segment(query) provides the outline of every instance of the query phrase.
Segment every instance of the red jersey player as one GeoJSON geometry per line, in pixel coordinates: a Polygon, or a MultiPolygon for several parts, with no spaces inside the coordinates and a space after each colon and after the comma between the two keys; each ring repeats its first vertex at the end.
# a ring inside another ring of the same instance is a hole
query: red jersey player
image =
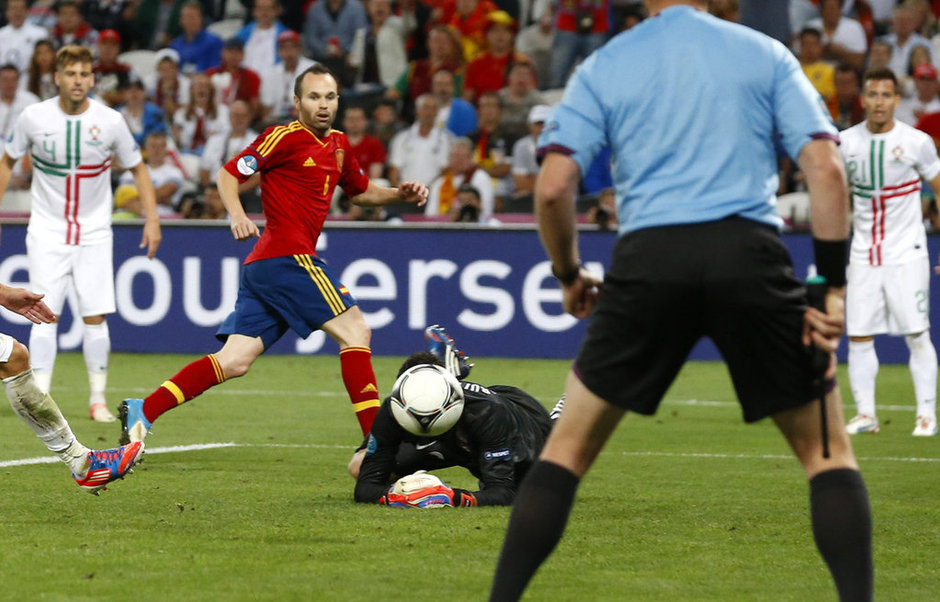
{"type": "Polygon", "coordinates": [[[224,343],[220,350],[188,365],[145,399],[128,399],[121,403],[122,440],[141,441],[158,416],[228,379],[244,375],[257,357],[290,328],[303,337],[320,328],[339,343],[342,376],[364,435],[368,433],[380,402],[371,362],[370,330],[352,296],[314,252],[336,186],[340,185],[355,204],[373,206],[403,201],[425,203],[429,190],[418,182],[405,182],[396,188],[379,187],[364,175],[351,151],[345,135],[331,128],[338,109],[338,88],[334,76],[322,65],[314,65],[298,76],[294,89],[298,120],[286,125],[269,127],[255,141],[220,169],[217,178],[218,189],[231,218],[231,232],[240,241],[260,235],[260,239],[245,261],[235,308],[216,333],[224,343]],[[246,216],[238,198],[238,185],[259,172],[263,210],[267,223],[264,233],[246,216]]]}

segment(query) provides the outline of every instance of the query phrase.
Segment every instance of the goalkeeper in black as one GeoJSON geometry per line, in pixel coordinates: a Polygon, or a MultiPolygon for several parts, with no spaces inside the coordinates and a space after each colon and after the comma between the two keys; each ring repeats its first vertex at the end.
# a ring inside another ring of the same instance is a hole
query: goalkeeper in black
{"type": "MultiPolygon", "coordinates": [[[[364,443],[366,455],[357,454],[350,464],[350,472],[357,477],[355,501],[361,503],[388,503],[389,486],[398,478],[423,470],[427,471],[459,466],[466,468],[479,480],[479,491],[453,490],[451,506],[512,505],[518,485],[531,465],[539,456],[560,406],[551,415],[541,403],[520,388],[504,385],[484,386],[473,382],[461,381],[464,399],[463,412],[453,427],[433,439],[416,436],[404,429],[395,418],[390,407],[390,397],[384,400],[375,418],[371,432],[364,443]]],[[[417,365],[430,364],[445,367],[459,378],[469,373],[469,366],[447,336],[449,344],[445,347],[443,360],[431,352],[415,353],[407,359],[400,370],[400,374],[417,365]]]]}

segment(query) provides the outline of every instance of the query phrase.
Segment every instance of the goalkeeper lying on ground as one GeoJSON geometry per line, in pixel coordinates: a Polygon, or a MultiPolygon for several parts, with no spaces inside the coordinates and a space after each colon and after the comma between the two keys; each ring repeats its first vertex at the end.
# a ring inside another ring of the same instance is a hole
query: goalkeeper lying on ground
{"type": "MultiPolygon", "coordinates": [[[[390,396],[383,401],[362,450],[358,451],[349,465],[350,472],[356,479],[355,502],[417,507],[497,505],[510,505],[525,473],[539,455],[561,403],[551,415],[536,399],[518,388],[504,385],[485,386],[462,380],[463,409],[454,426],[433,438],[417,436],[405,428],[414,429],[414,424],[402,425],[391,408],[390,396]],[[468,469],[479,481],[479,491],[452,489],[432,475],[417,472],[451,467],[460,466],[468,469]]],[[[427,334],[433,352],[416,353],[407,359],[400,370],[400,375],[416,366],[430,364],[439,366],[460,379],[469,373],[470,365],[441,327],[428,328],[427,334]]]]}

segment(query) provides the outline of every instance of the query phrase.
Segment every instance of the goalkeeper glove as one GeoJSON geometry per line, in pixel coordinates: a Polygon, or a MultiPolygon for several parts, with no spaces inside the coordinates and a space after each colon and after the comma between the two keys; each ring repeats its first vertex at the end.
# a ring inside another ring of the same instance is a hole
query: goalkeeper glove
{"type": "Polygon", "coordinates": [[[419,471],[413,474],[403,477],[396,482],[379,501],[379,503],[397,507],[413,507],[422,508],[443,507],[447,506],[468,507],[476,505],[476,499],[469,491],[451,488],[437,477],[424,471],[419,471]]]}

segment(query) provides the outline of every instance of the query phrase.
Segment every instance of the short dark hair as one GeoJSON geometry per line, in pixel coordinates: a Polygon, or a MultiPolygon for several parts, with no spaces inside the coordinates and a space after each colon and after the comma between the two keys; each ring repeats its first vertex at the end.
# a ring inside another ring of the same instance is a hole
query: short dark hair
{"type": "Polygon", "coordinates": [[[17,65],[11,62],[7,62],[0,65],[0,71],[14,70],[18,75],[20,71],[17,65]]]}
{"type": "Polygon", "coordinates": [[[457,193],[470,193],[474,195],[478,200],[481,199],[481,194],[479,190],[474,186],[468,183],[464,183],[457,188],[457,193]]]}
{"type": "Polygon", "coordinates": [[[338,83],[338,81],[332,71],[320,63],[316,63],[305,70],[296,77],[294,85],[294,96],[299,98],[301,95],[301,84],[306,75],[311,74],[324,75],[329,75],[335,79],[338,83]]]}
{"type": "Polygon", "coordinates": [[[898,80],[895,74],[891,69],[884,68],[867,71],[863,77],[862,83],[872,80],[888,80],[892,81],[896,92],[899,93],[898,86],[898,80]]]}
{"type": "Polygon", "coordinates": [[[804,27],[800,32],[799,37],[801,40],[808,35],[813,36],[820,40],[822,39],[822,33],[819,29],[812,27],[804,27]]]}
{"type": "Polygon", "coordinates": [[[444,363],[433,354],[427,351],[421,351],[413,354],[407,358],[399,369],[398,376],[399,376],[409,369],[415,366],[429,364],[444,367],[444,363]]]}

